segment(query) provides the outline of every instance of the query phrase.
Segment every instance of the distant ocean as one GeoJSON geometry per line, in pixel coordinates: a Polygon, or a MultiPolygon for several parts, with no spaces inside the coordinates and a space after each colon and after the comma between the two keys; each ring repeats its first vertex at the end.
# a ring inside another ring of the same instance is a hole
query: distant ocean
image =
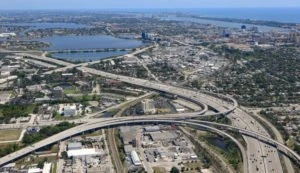
{"type": "Polygon", "coordinates": [[[298,8],[212,8],[190,9],[143,9],[135,10],[133,11],[146,12],[152,13],[165,12],[181,12],[185,13],[198,15],[204,17],[211,17],[228,18],[245,19],[260,20],[269,21],[273,21],[289,23],[300,23],[300,7],[296,7],[298,8]]]}
{"type": "Polygon", "coordinates": [[[231,18],[244,19],[261,20],[272,21],[296,23],[300,23],[300,8],[256,8],[258,9],[251,8],[247,8],[241,9],[233,8],[231,9],[205,9],[191,10],[190,13],[198,14],[198,15],[210,17],[231,18]]]}

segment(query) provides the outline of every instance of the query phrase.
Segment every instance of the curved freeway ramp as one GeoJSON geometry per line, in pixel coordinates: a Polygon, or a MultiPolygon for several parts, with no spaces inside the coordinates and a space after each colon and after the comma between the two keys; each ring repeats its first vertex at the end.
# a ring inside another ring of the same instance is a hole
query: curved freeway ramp
{"type": "Polygon", "coordinates": [[[210,126],[202,124],[186,121],[180,121],[176,120],[164,119],[160,120],[160,119],[155,120],[151,119],[138,119],[126,118],[128,119],[120,120],[116,119],[114,120],[106,120],[95,123],[90,123],[79,126],[65,131],[50,137],[39,142],[35,144],[22,149],[18,151],[1,158],[0,161],[0,166],[2,166],[21,157],[25,156],[43,147],[47,146],[65,139],[69,137],[77,135],[82,133],[88,131],[95,129],[111,127],[129,125],[149,123],[164,123],[162,124],[168,123],[179,124],[184,125],[182,124],[188,125],[199,128],[202,128],[207,130],[227,137],[233,141],[239,148],[242,154],[243,164],[243,169],[248,173],[247,162],[247,156],[244,148],[240,142],[230,135],[222,131],[210,126]]]}

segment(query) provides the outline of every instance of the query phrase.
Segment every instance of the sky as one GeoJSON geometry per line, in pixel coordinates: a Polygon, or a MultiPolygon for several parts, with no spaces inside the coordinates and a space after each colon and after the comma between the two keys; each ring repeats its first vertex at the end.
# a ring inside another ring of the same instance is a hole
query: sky
{"type": "Polygon", "coordinates": [[[114,9],[137,8],[229,8],[227,7],[234,8],[247,7],[251,8],[256,7],[300,7],[300,0],[0,0],[1,2],[0,9],[6,10],[13,9],[77,9],[114,9]]]}

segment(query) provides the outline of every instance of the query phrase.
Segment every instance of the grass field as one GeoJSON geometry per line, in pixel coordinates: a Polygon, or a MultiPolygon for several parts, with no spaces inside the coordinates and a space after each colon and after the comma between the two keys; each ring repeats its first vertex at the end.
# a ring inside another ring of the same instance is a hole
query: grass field
{"type": "Polygon", "coordinates": [[[167,173],[168,172],[165,168],[159,167],[153,167],[153,169],[154,173],[167,173]]]}
{"type": "Polygon", "coordinates": [[[19,129],[7,129],[5,130],[0,130],[0,141],[7,141],[18,140],[20,136],[21,132],[21,130],[19,129]]]}
{"type": "Polygon", "coordinates": [[[78,91],[76,87],[70,87],[72,88],[64,89],[64,93],[67,94],[81,94],[80,91],[78,91]]]}

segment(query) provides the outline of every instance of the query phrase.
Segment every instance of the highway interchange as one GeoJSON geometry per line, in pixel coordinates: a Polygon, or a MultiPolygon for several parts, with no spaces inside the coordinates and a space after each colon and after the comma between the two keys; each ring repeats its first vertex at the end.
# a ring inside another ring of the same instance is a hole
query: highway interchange
{"type": "MultiPolygon", "coordinates": [[[[267,172],[283,172],[283,168],[279,156],[279,151],[284,153],[293,158],[296,163],[300,164],[300,159],[299,155],[284,145],[272,139],[263,126],[257,122],[254,118],[241,109],[240,109],[236,100],[228,96],[214,94],[210,94],[179,87],[172,86],[161,83],[162,82],[151,81],[113,74],[85,67],[91,63],[74,64],[46,57],[47,56],[36,56],[28,54],[19,54],[17,55],[30,57],[34,59],[45,61],[63,66],[63,68],[52,71],[62,71],[76,67],[77,69],[87,73],[117,80],[159,92],[165,92],[173,94],[201,105],[203,109],[199,112],[181,114],[167,115],[162,115],[131,117],[111,118],[87,119],[80,121],[85,123],[74,128],[65,131],[50,137],[35,144],[27,147],[1,158],[0,161],[0,165],[4,165],[47,145],[52,144],[67,138],[83,132],[98,128],[102,128],[116,126],[143,123],[167,123],[191,125],[197,127],[201,127],[213,132],[225,135],[234,141],[239,147],[243,156],[244,172],[267,172]],[[206,121],[193,120],[193,118],[206,117],[210,116],[227,116],[232,122],[232,126],[213,123],[206,121]],[[217,129],[218,128],[222,128],[240,133],[242,134],[247,146],[246,148],[242,147],[233,137],[224,132],[217,129]],[[207,110],[212,107],[217,113],[208,113],[207,110]]],[[[148,47],[129,54],[132,55],[136,55],[150,48],[148,47]]],[[[288,172],[293,172],[292,168],[288,168],[288,172]]]]}

